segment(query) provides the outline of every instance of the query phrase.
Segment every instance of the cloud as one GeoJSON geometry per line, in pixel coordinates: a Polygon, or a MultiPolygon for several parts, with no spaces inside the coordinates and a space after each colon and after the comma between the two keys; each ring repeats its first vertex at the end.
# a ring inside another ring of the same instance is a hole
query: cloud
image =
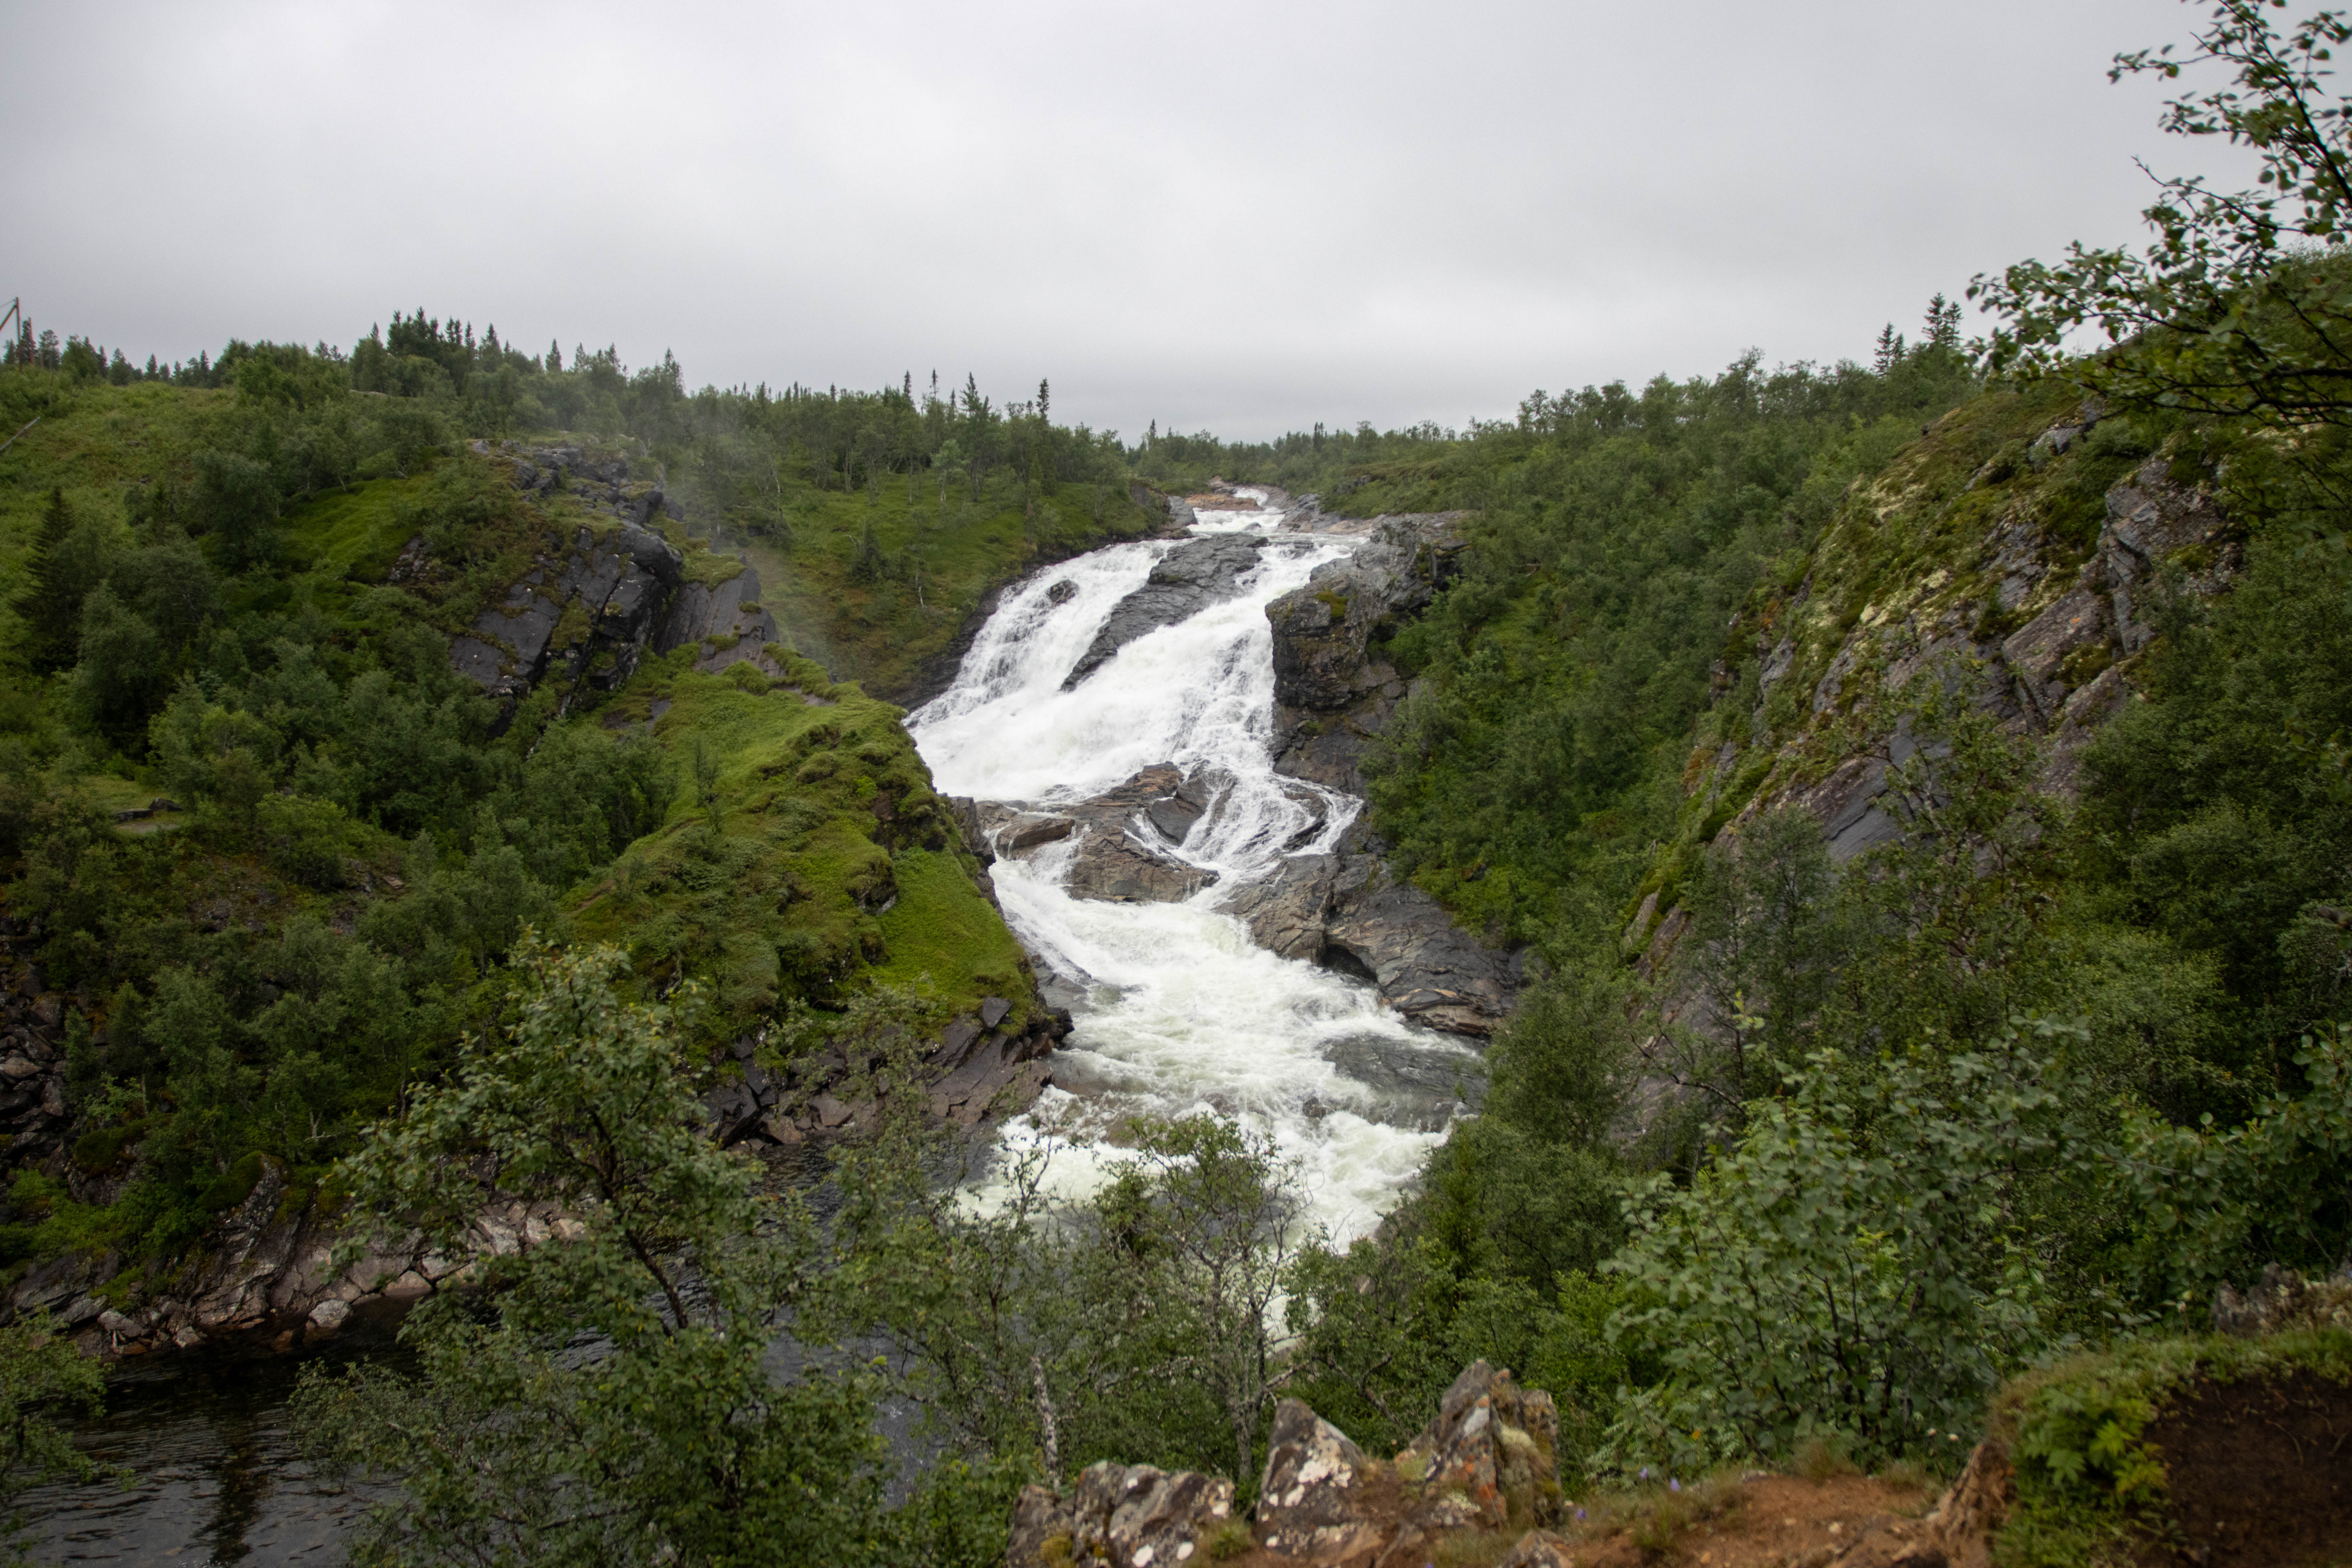
{"type": "Polygon", "coordinates": [[[1019,395],[1050,374],[1058,413],[1133,433],[1146,422],[1258,437],[1307,425],[1496,416],[1534,387],[1712,371],[1752,345],[1774,359],[1860,357],[1885,320],[1910,326],[1927,295],[2021,256],[2131,238],[2148,187],[2130,159],[2233,171],[2225,151],[2164,142],[2152,89],[2103,79],[2115,50],[2186,36],[2196,14],[2159,0],[1918,6],[1878,3],[1318,5],[926,4],[23,6],[0,131],[13,150],[5,286],[43,324],[173,358],[240,336],[348,342],[397,308],[458,314],[520,343],[614,343],[633,364],[674,349],[694,382],[875,385],[909,370],[1019,395]]]}

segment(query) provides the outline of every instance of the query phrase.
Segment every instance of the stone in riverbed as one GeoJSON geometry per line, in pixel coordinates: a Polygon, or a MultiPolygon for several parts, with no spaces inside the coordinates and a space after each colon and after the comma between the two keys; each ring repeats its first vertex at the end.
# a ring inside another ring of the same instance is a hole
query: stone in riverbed
{"type": "Polygon", "coordinates": [[[1257,565],[1264,535],[1223,534],[1185,541],[1168,552],[1153,568],[1145,584],[1120,600],[1062,685],[1065,691],[1073,689],[1129,643],[1151,632],[1183,620],[1209,605],[1239,596],[1243,579],[1257,565]]]}

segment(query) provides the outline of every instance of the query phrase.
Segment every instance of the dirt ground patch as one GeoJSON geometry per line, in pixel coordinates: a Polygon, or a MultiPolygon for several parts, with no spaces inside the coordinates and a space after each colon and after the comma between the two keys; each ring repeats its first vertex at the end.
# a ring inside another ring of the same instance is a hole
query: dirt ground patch
{"type": "MultiPolygon", "coordinates": [[[[1576,1568],[1822,1568],[1870,1537],[1900,1539],[1914,1530],[1916,1515],[1935,1500],[1935,1490],[1853,1475],[1813,1482],[1790,1476],[1694,1484],[1678,1493],[1661,1489],[1585,1501],[1582,1521],[1572,1505],[1561,1532],[1576,1568]]],[[[1497,1531],[1466,1529],[1448,1533],[1382,1568],[1487,1568],[1507,1555],[1527,1530],[1524,1523],[1497,1531]]],[[[1223,1561],[1223,1568],[1301,1568],[1302,1560],[1258,1549],[1223,1561]]],[[[1403,1500],[1389,1484],[1379,1494],[1391,1508],[1403,1500]]],[[[1383,1557],[1376,1551],[1363,1563],[1383,1557]]]]}
{"type": "Polygon", "coordinates": [[[1672,1494],[1645,1493],[1613,1505],[1605,1518],[1591,1509],[1582,1526],[1566,1531],[1579,1568],[1798,1568],[1828,1563],[1873,1534],[1900,1538],[1908,1533],[1916,1516],[1935,1501],[1935,1491],[1858,1475],[1815,1481],[1787,1476],[1770,1476],[1717,1488],[1694,1488],[1687,1504],[1672,1494]]]}
{"type": "Polygon", "coordinates": [[[2141,1560],[2153,1568],[2192,1563],[2206,1568],[2293,1568],[2301,1564],[2335,1564],[2352,1558],[2352,1388],[2305,1371],[2282,1378],[2202,1384],[2175,1400],[2147,1433],[2168,1468],[2171,1513],[2179,1530],[2179,1549],[2153,1545],[2141,1560]]]}

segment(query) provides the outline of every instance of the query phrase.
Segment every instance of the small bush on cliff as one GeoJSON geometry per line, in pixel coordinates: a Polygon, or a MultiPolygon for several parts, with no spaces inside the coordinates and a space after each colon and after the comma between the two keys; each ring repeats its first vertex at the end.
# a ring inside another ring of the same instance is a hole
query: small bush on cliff
{"type": "Polygon", "coordinates": [[[2252,1341],[2219,1338],[2146,1340],[2102,1355],[2084,1356],[2016,1380],[1995,1401],[1993,1434],[2007,1445],[2015,1472],[2015,1506],[1999,1541],[2000,1561],[2024,1568],[2067,1568],[2145,1562],[2158,1543],[2209,1549],[2220,1541],[2183,1539],[2180,1510],[2185,1502],[2208,1530],[2241,1510],[2255,1516],[2229,1521],[2228,1544],[2245,1562],[2275,1545],[2279,1561],[2300,1561],[2312,1520],[2292,1517],[2320,1499],[2285,1495],[2286,1490],[2330,1492],[2334,1478],[2311,1440],[2340,1437],[2352,1405],[2352,1332],[2322,1329],[2252,1341]],[[2231,1389],[2252,1394],[2259,1417],[2208,1440],[2194,1461],[2166,1453],[2163,1441],[2188,1438],[2199,1405],[2208,1420],[2231,1405],[2231,1389]],[[2216,1447],[2246,1462],[2209,1473],[2216,1447]],[[2244,1483],[2269,1462],[2300,1473],[2263,1475],[2250,1494],[2244,1483]],[[2216,1500],[2217,1488],[2237,1496],[2216,1500]]]}

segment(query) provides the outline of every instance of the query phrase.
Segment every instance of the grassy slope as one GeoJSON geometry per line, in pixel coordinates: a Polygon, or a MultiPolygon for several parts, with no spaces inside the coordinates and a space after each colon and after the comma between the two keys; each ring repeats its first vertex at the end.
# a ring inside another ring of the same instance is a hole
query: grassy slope
{"type": "Polygon", "coordinates": [[[646,724],[674,760],[680,786],[663,827],[632,846],[611,873],[580,893],[574,922],[581,936],[628,945],[639,973],[656,982],[693,974],[711,984],[714,1005],[707,1028],[740,1029],[796,993],[828,1002],[868,981],[919,989],[941,1016],[973,1009],[984,994],[1007,996],[1024,1019],[1037,1006],[1024,958],[1001,917],[979,890],[976,864],[964,850],[893,707],[827,680],[812,660],[787,658],[788,679],[773,679],[741,663],[714,676],[692,669],[690,649],[646,665],[604,713],[602,722],[646,724]],[[714,804],[703,806],[695,765],[698,743],[714,804]]]}
{"type": "Polygon", "coordinates": [[[903,477],[884,481],[877,493],[807,492],[793,504],[790,543],[757,539],[747,547],[772,611],[794,645],[840,675],[881,694],[902,697],[917,689],[929,667],[949,651],[991,591],[1043,561],[1060,559],[1100,545],[1145,536],[1161,521],[1121,491],[1106,489],[1098,499],[1090,488],[1069,484],[1034,497],[1006,477],[992,479],[975,502],[963,484],[951,485],[943,502],[935,481],[920,485],[911,502],[903,477]],[[868,526],[884,564],[879,574],[856,569],[861,542],[868,526]]]}
{"type": "MultiPolygon", "coordinates": [[[[740,666],[731,679],[695,673],[687,652],[652,661],[608,706],[573,713],[568,725],[644,721],[656,700],[671,702],[654,732],[674,760],[678,792],[667,826],[623,857],[623,870],[572,895],[578,936],[625,941],[649,977],[688,973],[708,981],[719,1005],[709,1023],[732,1027],[802,990],[826,1001],[874,982],[927,987],[944,1015],[973,1008],[982,994],[1004,994],[1024,1018],[1038,1005],[1018,945],[984,894],[894,709],[803,662],[793,667],[822,708],[740,666]],[[722,834],[715,848],[700,832],[692,764],[697,739],[718,766],[722,834]]],[[[823,628],[810,640],[849,651],[853,667],[903,677],[954,637],[954,619],[892,584],[853,584],[841,542],[872,517],[885,550],[926,539],[943,605],[971,605],[1030,557],[1021,510],[992,490],[995,510],[950,507],[947,521],[910,516],[902,489],[871,509],[864,495],[824,497],[776,580],[789,584],[785,623],[823,628]]],[[[390,618],[419,617],[446,633],[470,617],[472,605],[526,569],[532,552],[567,539],[579,521],[565,498],[516,510],[477,569],[416,594],[380,586],[414,528],[404,506],[428,479],[373,480],[290,505],[283,519],[285,571],[229,583],[226,597],[234,609],[307,607],[346,637],[363,637],[390,618]]],[[[77,510],[120,517],[126,487],[190,471],[234,395],[151,385],[79,388],[8,453],[0,496],[0,607],[21,594],[48,489],[61,485],[77,510]]],[[[182,854],[170,897],[184,902],[226,880],[269,885],[247,901],[271,911],[269,927],[321,900],[237,858],[182,854]]],[[[110,805],[142,804],[161,787],[136,758],[114,757],[89,781],[110,805]]],[[[1074,491],[1041,501],[1034,535],[1066,545],[1092,529],[1074,491]]],[[[695,529],[666,523],[696,580],[720,580],[740,569],[695,529]]],[[[64,730],[61,682],[17,674],[40,693],[26,721],[54,735],[64,730]]],[[[1144,530],[1145,515],[1121,495],[1113,524],[1129,535],[1144,530]]],[[[1,647],[18,640],[14,608],[0,608],[1,647]]],[[[535,700],[517,728],[545,722],[551,704],[535,700]]]]}

